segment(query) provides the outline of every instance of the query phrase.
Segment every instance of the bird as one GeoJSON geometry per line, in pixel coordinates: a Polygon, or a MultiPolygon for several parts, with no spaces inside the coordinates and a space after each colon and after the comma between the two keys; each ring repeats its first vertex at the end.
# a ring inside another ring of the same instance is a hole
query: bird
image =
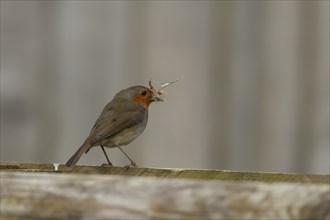
{"type": "Polygon", "coordinates": [[[148,109],[150,104],[154,102],[161,102],[164,100],[158,96],[155,90],[142,86],[133,86],[126,89],[119,91],[107,105],[103,109],[91,130],[90,133],[81,146],[66,163],[65,166],[70,167],[75,165],[84,153],[86,153],[93,147],[100,146],[104,154],[109,165],[113,165],[110,161],[106,153],[104,147],[111,148],[117,147],[128,159],[132,163],[127,167],[136,167],[137,165],[124,151],[121,147],[127,145],[137,138],[142,133],[146,127],[148,119],[148,109]]]}

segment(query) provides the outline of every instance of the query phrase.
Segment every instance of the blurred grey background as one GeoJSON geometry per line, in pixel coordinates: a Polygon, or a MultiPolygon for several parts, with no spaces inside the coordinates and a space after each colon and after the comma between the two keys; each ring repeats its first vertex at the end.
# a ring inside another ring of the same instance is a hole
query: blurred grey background
{"type": "MultiPolygon", "coordinates": [[[[151,105],[148,126],[141,136],[124,149],[140,166],[161,167],[196,168],[288,172],[329,173],[329,1],[158,1],[154,2],[132,1],[1,1],[1,161],[64,163],[81,145],[102,109],[120,89],[139,84],[146,85],[150,77],[159,82],[170,81],[182,76],[185,78],[168,88],[168,95],[165,102],[151,105]]],[[[79,164],[100,165],[106,161],[100,148],[94,148],[80,159],[79,164]]],[[[130,163],[118,149],[108,149],[108,155],[115,164],[121,166],[130,163]]]]}

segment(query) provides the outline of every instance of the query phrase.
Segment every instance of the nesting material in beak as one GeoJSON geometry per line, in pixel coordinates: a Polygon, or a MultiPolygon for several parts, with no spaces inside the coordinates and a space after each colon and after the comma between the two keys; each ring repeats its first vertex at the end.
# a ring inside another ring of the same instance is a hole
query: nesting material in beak
{"type": "Polygon", "coordinates": [[[166,87],[182,79],[183,78],[179,78],[175,80],[176,81],[162,83],[161,82],[160,87],[159,89],[155,88],[152,84],[152,80],[150,78],[149,83],[150,90],[151,89],[154,93],[155,95],[153,99],[155,100],[153,101],[158,101],[163,102],[165,97],[167,94],[167,92],[163,89],[166,87]]]}

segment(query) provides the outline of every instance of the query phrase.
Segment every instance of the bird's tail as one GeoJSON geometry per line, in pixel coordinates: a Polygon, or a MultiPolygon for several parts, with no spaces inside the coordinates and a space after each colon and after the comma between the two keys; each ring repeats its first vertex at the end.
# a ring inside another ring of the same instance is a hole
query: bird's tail
{"type": "Polygon", "coordinates": [[[82,155],[82,154],[86,152],[90,149],[91,145],[86,141],[76,152],[66,163],[65,166],[69,167],[75,165],[78,161],[82,155]]]}

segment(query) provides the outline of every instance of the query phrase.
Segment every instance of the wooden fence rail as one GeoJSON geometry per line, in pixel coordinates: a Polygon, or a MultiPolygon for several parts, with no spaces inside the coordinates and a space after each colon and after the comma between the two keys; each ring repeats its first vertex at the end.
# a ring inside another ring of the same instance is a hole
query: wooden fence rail
{"type": "Polygon", "coordinates": [[[128,176],[134,176],[174,178],[187,178],[191,179],[214,180],[246,181],[275,182],[285,182],[308,183],[330,183],[329,175],[306,174],[290,173],[243,172],[222,170],[181,169],[155,168],[134,168],[126,169],[123,167],[113,167],[91,166],[82,166],[80,165],[72,167],[65,167],[64,165],[52,164],[42,164],[22,163],[0,162],[0,170],[15,171],[42,172],[70,173],[89,174],[106,174],[128,176]],[[58,165],[57,170],[55,167],[58,165]]]}
{"type": "Polygon", "coordinates": [[[67,168],[61,165],[56,172],[52,164],[31,164],[1,163],[0,214],[1,219],[13,218],[18,219],[36,219],[41,218],[48,219],[330,219],[330,198],[329,175],[282,174],[234,172],[226,171],[157,169],[149,168],[128,169],[112,167],[99,167],[77,166],[73,168],[67,168]]]}

